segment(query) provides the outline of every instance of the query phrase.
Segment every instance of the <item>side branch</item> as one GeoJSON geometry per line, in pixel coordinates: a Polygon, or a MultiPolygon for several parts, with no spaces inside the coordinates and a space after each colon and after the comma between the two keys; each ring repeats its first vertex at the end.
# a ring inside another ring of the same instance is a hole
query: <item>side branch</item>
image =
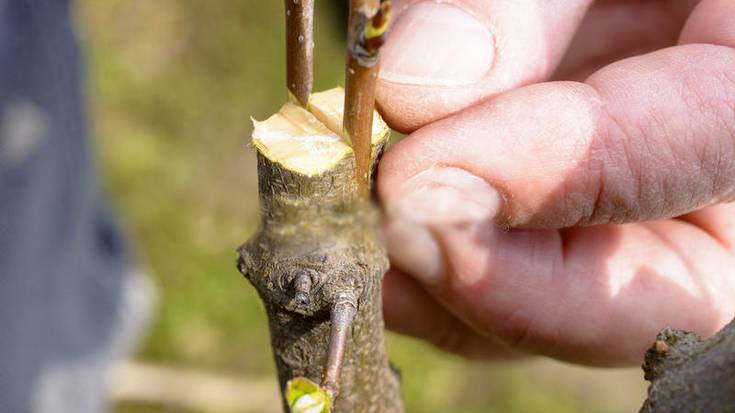
{"type": "Polygon", "coordinates": [[[354,293],[345,293],[339,297],[332,310],[330,336],[330,341],[328,349],[327,360],[322,381],[322,386],[329,394],[332,399],[336,398],[339,392],[339,387],[340,377],[345,355],[347,339],[351,330],[352,324],[357,308],[356,299],[354,293]]]}
{"type": "Polygon", "coordinates": [[[289,98],[303,107],[307,107],[313,84],[313,24],[314,4],[313,0],[284,0],[286,12],[287,72],[287,85],[289,92],[289,98]]]}
{"type": "Polygon", "coordinates": [[[375,105],[375,86],[379,70],[378,52],[384,42],[390,19],[391,9],[391,0],[352,0],[350,4],[350,14],[348,39],[343,134],[352,146],[355,155],[357,183],[361,193],[366,194],[369,187],[369,177],[371,161],[371,143],[373,114],[375,105]]]}

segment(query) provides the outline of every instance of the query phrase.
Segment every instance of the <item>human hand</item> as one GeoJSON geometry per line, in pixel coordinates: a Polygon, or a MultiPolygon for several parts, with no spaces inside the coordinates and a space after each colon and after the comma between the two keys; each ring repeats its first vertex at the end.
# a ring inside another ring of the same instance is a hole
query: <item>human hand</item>
{"type": "Polygon", "coordinates": [[[449,0],[443,1],[395,0],[396,22],[382,53],[383,68],[377,92],[379,108],[392,127],[412,134],[386,152],[379,167],[378,191],[387,213],[386,234],[393,267],[384,282],[385,318],[389,327],[464,355],[486,357],[533,353],[591,365],[638,364],[659,330],[667,326],[711,335],[735,316],[735,205],[724,203],[735,199],[735,2],[731,0],[671,1],[511,0],[449,0]]]}

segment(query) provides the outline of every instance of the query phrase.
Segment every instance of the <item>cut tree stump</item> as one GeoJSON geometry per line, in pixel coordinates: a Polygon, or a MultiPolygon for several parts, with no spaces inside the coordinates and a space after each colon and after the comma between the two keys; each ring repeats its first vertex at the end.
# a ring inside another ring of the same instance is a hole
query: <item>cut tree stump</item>
{"type": "MultiPolygon", "coordinates": [[[[338,88],[310,96],[308,111],[292,103],[285,104],[278,113],[263,122],[255,122],[253,144],[257,151],[259,188],[262,221],[260,231],[239,249],[238,267],[257,290],[265,305],[281,389],[293,378],[304,377],[321,384],[336,396],[332,411],[348,413],[374,412],[398,413],[403,411],[397,376],[391,368],[384,349],[384,330],[381,299],[381,285],[388,263],[379,231],[378,214],[371,201],[358,193],[355,177],[355,163],[353,151],[341,136],[344,91],[338,88]]],[[[376,112],[373,119],[372,138],[372,169],[389,136],[389,129],[376,112]]],[[[285,412],[289,408],[284,398],[285,412]]]]}

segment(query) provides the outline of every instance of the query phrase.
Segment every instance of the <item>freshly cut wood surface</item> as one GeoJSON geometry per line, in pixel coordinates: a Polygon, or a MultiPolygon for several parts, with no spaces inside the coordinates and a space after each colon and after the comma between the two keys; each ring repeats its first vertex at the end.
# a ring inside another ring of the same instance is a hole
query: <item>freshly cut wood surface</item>
{"type": "MultiPolygon", "coordinates": [[[[310,101],[309,110],[331,130],[346,139],[344,135],[343,127],[344,105],[344,96],[345,90],[341,87],[337,87],[329,90],[314,94],[310,101]]],[[[388,132],[388,127],[376,110],[373,114],[372,131],[372,145],[374,146],[382,142],[385,138],[384,134],[388,132]]]]}
{"type": "MultiPolygon", "coordinates": [[[[350,145],[342,135],[342,126],[344,91],[341,87],[311,95],[308,111],[290,102],[284,105],[280,110],[265,121],[254,121],[254,130],[252,136],[253,144],[261,154],[289,170],[308,176],[318,175],[332,168],[343,159],[354,154],[350,145]]],[[[379,146],[388,138],[390,130],[377,112],[374,112],[372,143],[374,147],[379,146]]]]}

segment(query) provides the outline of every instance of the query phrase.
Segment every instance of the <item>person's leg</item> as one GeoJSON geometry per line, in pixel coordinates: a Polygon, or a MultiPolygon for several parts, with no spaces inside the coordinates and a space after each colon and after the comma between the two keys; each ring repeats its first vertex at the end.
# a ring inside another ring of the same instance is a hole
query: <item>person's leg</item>
{"type": "Polygon", "coordinates": [[[130,346],[122,344],[145,316],[130,309],[133,301],[124,294],[131,289],[128,254],[110,215],[105,208],[91,164],[86,134],[79,49],[73,34],[68,0],[5,0],[0,2],[0,412],[98,412],[104,408],[104,369],[130,346]]]}

